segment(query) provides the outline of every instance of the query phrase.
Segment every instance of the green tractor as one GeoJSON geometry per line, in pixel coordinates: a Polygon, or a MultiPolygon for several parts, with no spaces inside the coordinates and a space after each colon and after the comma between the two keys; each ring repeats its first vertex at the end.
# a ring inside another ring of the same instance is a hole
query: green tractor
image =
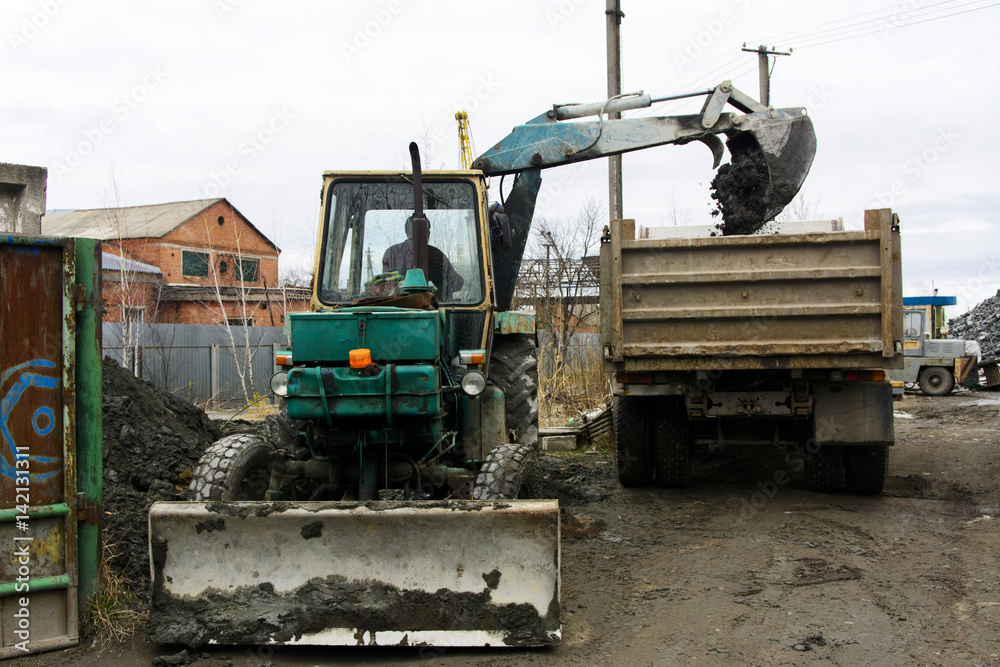
{"type": "MultiPolygon", "coordinates": [[[[159,643],[344,644],[544,645],[559,641],[559,502],[532,500],[538,458],[537,355],[533,315],[507,312],[530,219],[487,210],[485,176],[479,171],[422,172],[415,144],[411,144],[413,172],[326,172],[311,311],[288,315],[290,349],[277,354],[282,369],[272,380],[272,389],[282,397],[276,436],[232,435],[208,448],[194,473],[190,503],[158,503],[149,511],[153,585],[150,632],[159,643]]],[[[521,184],[512,197],[535,199],[537,179],[526,196],[521,184]]]]}

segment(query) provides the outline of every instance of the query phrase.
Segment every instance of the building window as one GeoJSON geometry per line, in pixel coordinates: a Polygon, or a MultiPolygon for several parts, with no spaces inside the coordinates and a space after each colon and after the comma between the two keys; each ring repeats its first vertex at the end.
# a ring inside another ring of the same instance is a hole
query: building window
{"type": "Polygon", "coordinates": [[[236,278],[242,282],[255,282],[258,280],[259,264],[259,259],[239,259],[237,266],[238,273],[236,278]]]}
{"type": "Polygon", "coordinates": [[[223,275],[226,274],[228,269],[228,265],[226,261],[224,260],[223,260],[219,262],[219,273],[223,275]]]}
{"type": "Polygon", "coordinates": [[[184,276],[201,277],[208,277],[209,254],[190,251],[182,251],[182,272],[184,276]]]}
{"type": "Polygon", "coordinates": [[[232,326],[252,326],[253,322],[252,318],[226,318],[227,325],[232,326]]]}

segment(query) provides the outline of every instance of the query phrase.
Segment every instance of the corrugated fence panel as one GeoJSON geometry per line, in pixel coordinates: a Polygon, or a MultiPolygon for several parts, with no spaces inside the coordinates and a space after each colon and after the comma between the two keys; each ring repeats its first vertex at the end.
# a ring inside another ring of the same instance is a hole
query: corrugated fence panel
{"type": "Polygon", "coordinates": [[[243,327],[231,327],[231,333],[224,327],[210,325],[142,324],[126,338],[120,323],[103,323],[104,352],[145,380],[190,402],[230,405],[244,404],[246,395],[266,395],[270,390],[270,379],[274,371],[273,353],[275,346],[286,346],[286,338],[281,327],[250,327],[246,333],[243,327]],[[248,361],[252,361],[252,373],[248,370],[248,361]]]}

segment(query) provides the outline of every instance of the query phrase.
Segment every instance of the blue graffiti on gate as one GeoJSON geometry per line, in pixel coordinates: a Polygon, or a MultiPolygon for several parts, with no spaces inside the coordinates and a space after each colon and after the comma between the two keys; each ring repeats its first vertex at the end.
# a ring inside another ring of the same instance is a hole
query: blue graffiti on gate
{"type": "MultiPolygon", "coordinates": [[[[30,387],[37,387],[45,389],[57,389],[61,383],[58,378],[39,374],[29,370],[50,369],[56,368],[56,364],[47,360],[34,360],[12,367],[3,373],[0,384],[5,384],[16,372],[20,374],[0,403],[0,434],[15,461],[18,457],[18,446],[8,428],[9,417],[26,389],[30,387]]],[[[31,423],[36,435],[44,436],[52,431],[56,422],[54,410],[47,406],[42,406],[35,411],[31,423]]],[[[0,457],[0,474],[11,479],[16,477],[15,467],[4,457],[0,457]]],[[[36,463],[52,463],[61,461],[60,458],[37,456],[30,456],[29,461],[36,463]]],[[[58,475],[59,469],[44,473],[32,473],[32,478],[45,479],[58,475]]],[[[23,452],[19,458],[25,458],[23,452]]]]}

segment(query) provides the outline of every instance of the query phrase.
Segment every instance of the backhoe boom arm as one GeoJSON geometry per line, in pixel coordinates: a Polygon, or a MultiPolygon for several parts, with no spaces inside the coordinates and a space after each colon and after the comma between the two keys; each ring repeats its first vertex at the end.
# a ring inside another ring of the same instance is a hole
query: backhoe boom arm
{"type": "Polygon", "coordinates": [[[706,144],[713,153],[713,168],[718,167],[724,152],[720,135],[725,135],[736,165],[738,154],[760,153],[769,171],[766,191],[767,219],[771,219],[787,205],[798,191],[810,168],[816,147],[815,133],[810,119],[802,107],[775,109],[763,105],[724,81],[713,89],[655,99],[639,92],[592,104],[558,105],[524,124],[515,127],[511,133],[473,162],[473,168],[482,170],[486,175],[516,174],[532,169],[543,169],[668,144],[683,144],[696,140],[706,144]],[[603,115],[651,106],[661,100],[706,95],[706,100],[700,112],[692,115],[606,119],[603,115]],[[723,112],[728,104],[743,113],[723,112]],[[598,120],[570,121],[588,116],[598,116],[598,120]]]}

